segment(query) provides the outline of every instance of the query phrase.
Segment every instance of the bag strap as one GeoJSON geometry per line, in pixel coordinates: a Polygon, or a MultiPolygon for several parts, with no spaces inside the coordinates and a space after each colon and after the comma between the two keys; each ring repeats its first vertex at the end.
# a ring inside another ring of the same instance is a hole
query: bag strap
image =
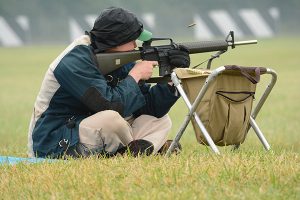
{"type": "Polygon", "coordinates": [[[227,70],[231,70],[238,71],[250,81],[254,84],[258,83],[260,80],[260,75],[266,72],[266,68],[260,67],[243,67],[235,65],[227,65],[229,66],[225,66],[226,71],[227,70]],[[251,74],[255,73],[254,74],[254,75],[251,74]]]}

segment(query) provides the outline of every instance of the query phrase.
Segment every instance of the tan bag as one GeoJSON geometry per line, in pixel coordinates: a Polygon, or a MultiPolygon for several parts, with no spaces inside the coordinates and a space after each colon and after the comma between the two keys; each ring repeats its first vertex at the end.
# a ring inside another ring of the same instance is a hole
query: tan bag
{"type": "MultiPolygon", "coordinates": [[[[256,84],[252,83],[247,77],[235,71],[229,71],[224,72],[220,75],[212,82],[196,110],[196,112],[200,118],[215,144],[219,146],[230,145],[237,145],[244,142],[252,108],[252,105],[256,88],[256,84]]],[[[181,79],[183,87],[191,103],[193,103],[204,84],[211,71],[207,70],[199,70],[180,68],[175,70],[177,76],[181,79]]],[[[192,119],[192,123],[198,142],[205,144],[207,143],[193,117],[192,119]]],[[[254,76],[250,74],[251,78],[254,76]]]]}

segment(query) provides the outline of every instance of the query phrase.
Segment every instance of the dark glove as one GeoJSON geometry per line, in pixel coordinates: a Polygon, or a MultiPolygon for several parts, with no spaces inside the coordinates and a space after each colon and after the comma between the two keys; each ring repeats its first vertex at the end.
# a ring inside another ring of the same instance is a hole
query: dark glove
{"type": "Polygon", "coordinates": [[[177,67],[188,68],[190,65],[190,61],[189,50],[184,46],[179,44],[178,49],[173,49],[168,52],[169,58],[169,63],[170,63],[172,67],[177,67]]]}

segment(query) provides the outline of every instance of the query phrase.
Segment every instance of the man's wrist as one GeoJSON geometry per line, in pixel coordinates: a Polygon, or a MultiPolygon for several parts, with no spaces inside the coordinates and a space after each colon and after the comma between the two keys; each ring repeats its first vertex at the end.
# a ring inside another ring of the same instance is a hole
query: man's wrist
{"type": "Polygon", "coordinates": [[[128,75],[132,77],[136,82],[137,84],[140,80],[140,77],[134,74],[130,73],[128,75]]]}

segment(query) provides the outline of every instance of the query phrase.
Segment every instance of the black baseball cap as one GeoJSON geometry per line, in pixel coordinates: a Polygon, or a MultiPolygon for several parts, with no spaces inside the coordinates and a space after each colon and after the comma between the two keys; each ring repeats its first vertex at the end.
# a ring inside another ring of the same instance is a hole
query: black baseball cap
{"type": "Polygon", "coordinates": [[[147,41],[152,38],[152,33],[148,31],[143,28],[143,24],[139,21],[135,15],[129,11],[122,8],[111,7],[104,10],[95,21],[94,25],[92,29],[88,34],[90,35],[91,39],[91,45],[94,49],[96,53],[105,51],[106,50],[129,42],[135,40],[147,41]]]}

